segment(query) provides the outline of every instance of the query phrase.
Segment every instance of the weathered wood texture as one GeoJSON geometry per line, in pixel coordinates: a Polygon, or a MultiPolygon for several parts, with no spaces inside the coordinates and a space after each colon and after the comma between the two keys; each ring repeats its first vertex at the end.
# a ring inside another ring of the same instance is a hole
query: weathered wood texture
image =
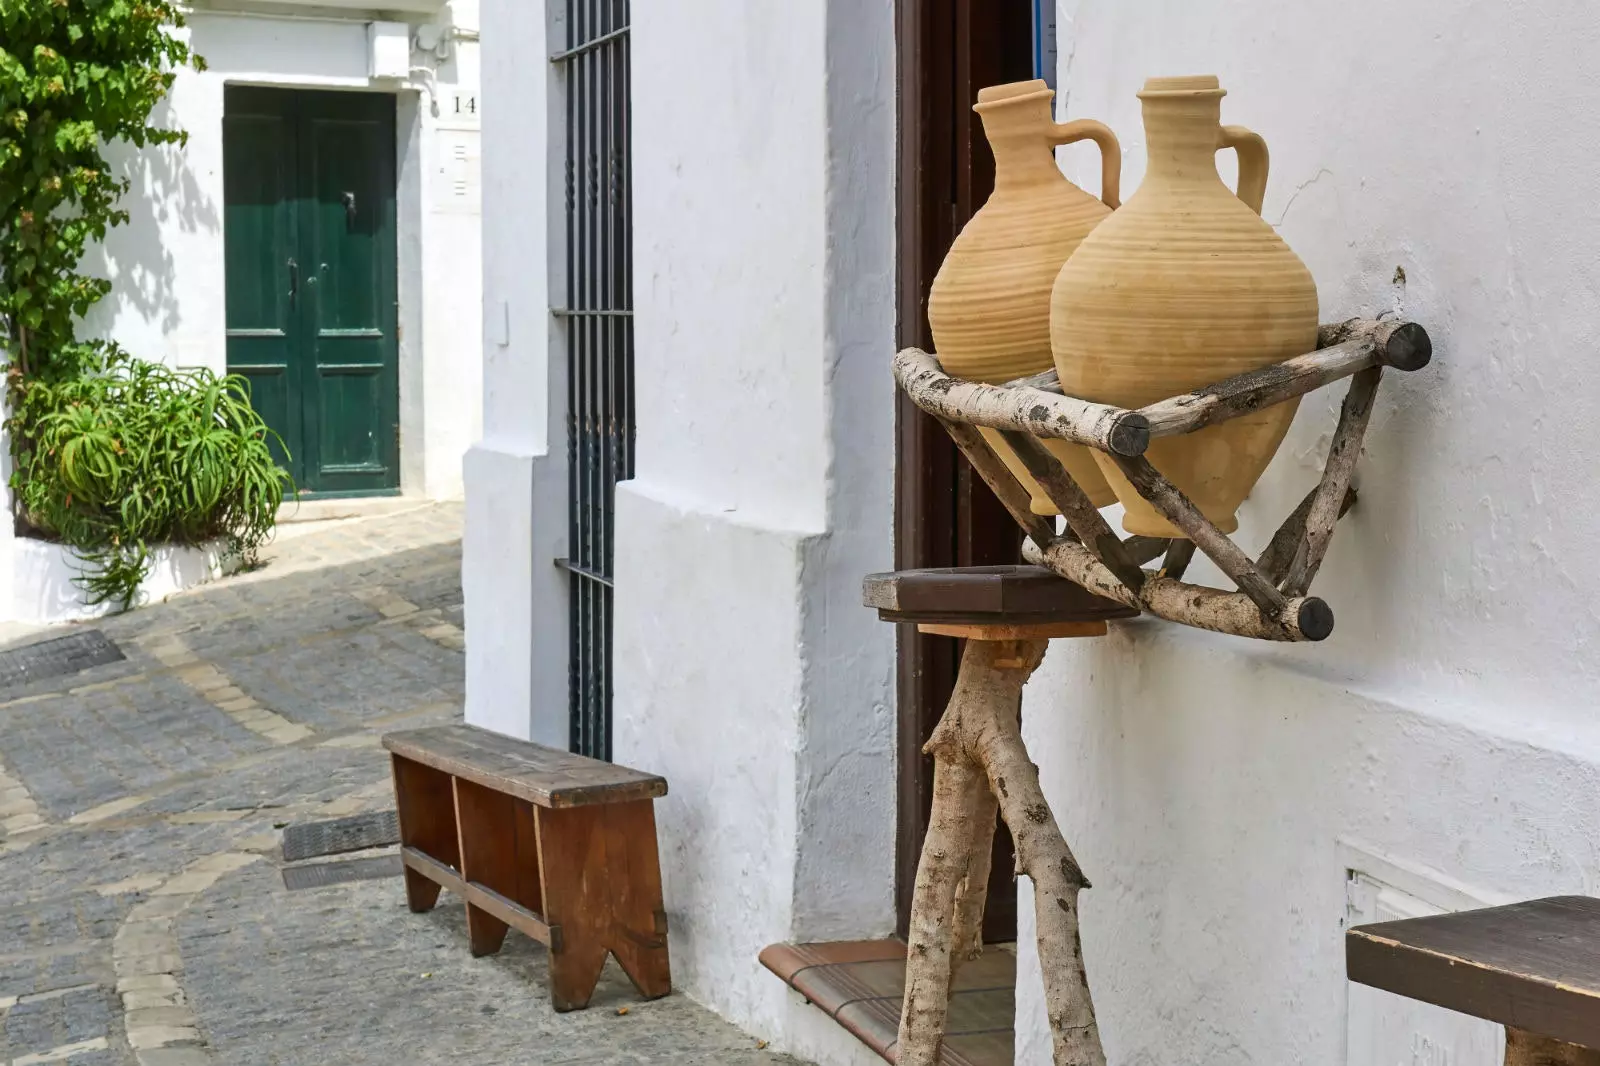
{"type": "Polygon", "coordinates": [[[1331,633],[1334,616],[1324,600],[1305,595],[1325,556],[1334,526],[1356,499],[1350,485],[1383,367],[1412,371],[1427,365],[1433,349],[1425,329],[1413,323],[1384,320],[1352,320],[1319,329],[1319,350],[1132,412],[1062,396],[1052,373],[999,386],[981,385],[948,377],[933,357],[912,348],[898,356],[894,367],[899,384],[917,405],[937,416],[976,471],[1029,537],[1025,556],[1100,596],[1174,622],[1231,634],[1273,640],[1323,640],[1331,633]],[[1337,380],[1354,376],[1321,482],[1286,521],[1257,560],[1251,559],[1142,456],[1149,438],[1188,432],[1290,399],[1337,380]],[[1109,455],[1143,497],[1186,534],[1187,544],[1143,537],[1119,539],[1073,479],[1035,437],[1059,438],[1089,445],[1109,455]],[[1066,519],[1071,533],[1058,536],[1052,523],[1032,514],[1027,493],[974,427],[995,427],[1066,519]],[[1186,584],[1180,580],[1197,547],[1240,589],[1235,593],[1186,584]],[[1159,572],[1143,570],[1144,563],[1168,555],[1159,572]]]}
{"type": "Polygon", "coordinates": [[[1356,374],[1342,407],[1340,419],[1332,441],[1323,476],[1307,513],[1304,533],[1283,583],[1286,595],[1304,595],[1320,567],[1332,537],[1359,455],[1382,374],[1382,367],[1373,367],[1356,374]]]}
{"type": "Polygon", "coordinates": [[[1141,455],[1149,442],[1148,428],[1143,417],[1123,409],[1030,389],[991,386],[955,379],[944,372],[934,357],[917,349],[906,349],[895,358],[895,375],[902,388],[918,407],[940,418],[1003,430],[1019,430],[1037,436],[1059,439],[1122,454],[1141,455]]]}
{"type": "Polygon", "coordinates": [[[981,903],[977,893],[987,881],[987,839],[996,805],[1016,840],[1018,871],[1033,880],[1039,948],[1056,1066],[1104,1066],[1104,1059],[1082,956],[1078,920],[1078,893],[1088,885],[1053,816],[1020,735],[1019,711],[1022,687],[1042,659],[1048,642],[1042,638],[1013,641],[968,640],[955,692],[926,749],[936,760],[933,816],[919,866],[907,956],[906,989],[897,1048],[899,1066],[935,1066],[946,1027],[953,977],[962,960],[973,952],[981,903]]]}
{"type": "Polygon", "coordinates": [[[465,901],[471,953],[484,956],[498,951],[511,928],[548,945],[552,999],[559,1012],[587,1006],[608,954],[614,955],[642,995],[653,999],[671,992],[667,936],[652,798],[665,792],[666,782],[656,777],[464,726],[391,734],[383,740],[392,753],[408,901],[413,911],[430,910],[444,887],[465,901]]]}
{"type": "Polygon", "coordinates": [[[928,621],[996,622],[1013,625],[1081,622],[1130,617],[1139,613],[1121,604],[1094,595],[1080,587],[1064,581],[1049,570],[1032,564],[907,570],[870,575],[863,580],[863,602],[868,606],[894,615],[893,621],[928,621]]]}
{"type": "MultiPolygon", "coordinates": [[[[1151,439],[1189,432],[1280,403],[1377,365],[1404,371],[1420,370],[1431,361],[1431,341],[1421,325],[1401,321],[1355,319],[1319,328],[1319,350],[1264,368],[1229,378],[1199,390],[1160,401],[1137,411],[1146,419],[1151,439]]],[[[1006,386],[1060,395],[1061,389],[1055,370],[1016,381],[1006,386]]]]}
{"type": "Polygon", "coordinates": [[[1600,1066],[1600,1050],[1566,1042],[1506,1026],[1505,1066],[1600,1066]]]}
{"type": "MultiPolygon", "coordinates": [[[[1029,472],[1045,491],[1053,504],[1059,509],[1080,542],[1129,589],[1137,592],[1143,583],[1144,573],[1128,554],[1121,541],[1092,502],[1056,458],[1032,438],[1020,433],[1006,433],[1005,439],[1029,472]]],[[[1140,458],[1131,461],[1145,462],[1140,458]]]]}
{"type": "Polygon", "coordinates": [[[1600,1049],[1600,899],[1567,895],[1499,907],[1356,927],[1346,933],[1347,974],[1350,980],[1501,1024],[1537,1036],[1533,1041],[1511,1040],[1507,1064],[1594,1062],[1593,1057],[1571,1058],[1551,1041],[1600,1049]]]}
{"type": "Polygon", "coordinates": [[[388,734],[382,739],[386,749],[409,760],[528,801],[540,807],[555,808],[659,797],[667,794],[667,783],[663,778],[566,752],[531,744],[468,725],[450,725],[388,734]]]}

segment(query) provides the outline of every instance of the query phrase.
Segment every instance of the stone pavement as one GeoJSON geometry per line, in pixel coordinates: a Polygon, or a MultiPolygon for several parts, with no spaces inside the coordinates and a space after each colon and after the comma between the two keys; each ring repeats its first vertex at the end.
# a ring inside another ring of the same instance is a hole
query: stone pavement
{"type": "Polygon", "coordinates": [[[347,1066],[472,1062],[475,1066],[693,1063],[711,1066],[779,1066],[787,1062],[681,995],[642,1004],[613,963],[589,1011],[557,1016],[549,1007],[542,948],[514,935],[498,957],[471,959],[461,909],[447,898],[430,915],[410,915],[395,876],[290,892],[282,877],[280,838],[284,826],[393,807],[387,760],[377,743],[382,731],[458,719],[462,697],[464,644],[459,576],[460,505],[439,505],[325,528],[289,528],[256,572],[97,624],[126,653],[127,661],[0,692],[0,1066],[65,1062],[73,1066],[347,1066]]]}

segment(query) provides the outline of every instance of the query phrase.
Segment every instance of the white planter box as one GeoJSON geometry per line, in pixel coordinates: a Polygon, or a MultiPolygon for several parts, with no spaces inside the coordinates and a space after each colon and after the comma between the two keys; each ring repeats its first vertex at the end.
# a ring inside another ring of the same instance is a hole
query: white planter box
{"type": "MultiPolygon", "coordinates": [[[[11,542],[12,592],[10,620],[30,624],[47,624],[92,619],[111,613],[111,604],[89,605],[84,592],[75,581],[84,566],[73,552],[63,544],[19,536],[11,542]]],[[[151,568],[136,597],[135,606],[158,602],[180,591],[207,583],[238,570],[242,561],[226,552],[224,541],[218,540],[201,547],[163,545],[152,549],[151,568]]]]}

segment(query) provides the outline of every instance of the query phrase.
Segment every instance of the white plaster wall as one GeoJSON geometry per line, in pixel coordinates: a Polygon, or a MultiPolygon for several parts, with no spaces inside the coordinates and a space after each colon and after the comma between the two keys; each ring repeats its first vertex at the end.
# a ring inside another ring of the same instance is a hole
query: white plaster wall
{"type": "Polygon", "coordinates": [[[560,227],[564,149],[559,73],[545,59],[565,33],[552,33],[544,3],[525,0],[484,0],[485,153],[483,158],[484,252],[482,437],[468,452],[465,465],[467,518],[463,547],[463,585],[467,626],[466,719],[477,725],[562,748],[568,744],[567,575],[553,563],[567,554],[565,349],[549,307],[565,283],[555,265],[564,262],[565,233],[560,227]]]}
{"type": "MultiPolygon", "coordinates": [[[[402,269],[401,401],[403,489],[409,494],[448,497],[461,494],[461,457],[481,429],[481,276],[480,221],[477,209],[441,208],[439,186],[453,178],[441,155],[445,135],[433,101],[456,90],[478,87],[477,42],[460,40],[446,60],[414,52],[415,75],[409,83],[369,79],[366,20],[355,12],[348,17],[265,17],[226,12],[197,12],[190,17],[188,39],[210,68],[205,72],[182,71],[155,120],[190,131],[189,144],[139,150],[118,146],[111,156],[125,167],[134,185],[125,202],[131,222],[111,232],[102,248],[92,249],[86,264],[114,281],[113,293],[90,313],[89,330],[116,339],[140,357],[223,372],[226,361],[223,220],[222,129],[224,88],[229,83],[396,92],[400,98],[400,236],[402,269]]],[[[477,31],[477,0],[455,0],[439,17],[459,28],[477,31]]]]}
{"type": "MultiPolygon", "coordinates": [[[[1326,644],[1283,649],[1135,623],[1104,642],[1059,642],[1029,690],[1023,721],[1051,799],[1095,888],[1085,895],[1085,948],[1111,1062],[1338,1062],[1343,1056],[1342,837],[1488,892],[1526,897],[1600,888],[1599,728],[1592,713],[1599,581],[1592,573],[1600,481],[1587,472],[1600,385],[1588,366],[1600,333],[1600,226],[1586,174],[1600,128],[1600,25],[1582,2],[1513,6],[1470,0],[1399,6],[1362,0],[1284,6],[1259,0],[1082,0],[1061,5],[1061,79],[1069,116],[1107,120],[1124,140],[1126,197],[1145,169],[1136,93],[1146,75],[1217,72],[1228,90],[1223,120],[1255,128],[1271,145],[1273,171],[1264,212],[1318,277],[1324,320],[1393,309],[1428,326],[1438,353],[1427,371],[1386,380],[1363,461],[1360,506],[1342,525],[1317,586],[1339,618],[1326,644]]],[[[1256,545],[1317,476],[1339,396],[1311,397],[1277,460],[1246,509],[1243,539],[1256,545]]],[[[1049,1061],[1025,921],[1019,1062],[1049,1061]]],[[[1071,157],[1070,173],[1093,187],[1092,160],[1071,157]]]]}
{"type": "Polygon", "coordinates": [[[893,55],[890,5],[868,0],[835,0],[815,5],[751,5],[729,0],[634,6],[633,157],[638,416],[638,477],[618,491],[616,650],[617,759],[663,773],[672,785],[659,813],[677,984],[756,1033],[826,1061],[861,1061],[862,1050],[821,1032],[822,1015],[797,1009],[783,986],[755,962],[768,942],[881,935],[892,927],[893,782],[892,631],[859,606],[860,577],[891,564],[892,391],[887,369],[893,342],[893,55]]]}

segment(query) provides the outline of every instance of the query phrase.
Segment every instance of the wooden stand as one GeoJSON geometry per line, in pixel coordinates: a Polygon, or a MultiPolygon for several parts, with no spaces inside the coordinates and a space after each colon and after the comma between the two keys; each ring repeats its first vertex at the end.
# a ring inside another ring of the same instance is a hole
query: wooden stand
{"type": "Polygon", "coordinates": [[[413,912],[431,911],[444,887],[464,898],[471,952],[478,957],[497,953],[512,927],[548,946],[552,1001],[557,1012],[587,1007],[609,952],[646,999],[668,995],[671,981],[653,803],[668,787],[660,777],[461,725],[389,734],[382,741],[392,754],[408,904],[413,912]]]}
{"type": "Polygon", "coordinates": [[[1432,345],[1421,325],[1397,321],[1353,320],[1321,328],[1318,350],[1133,412],[1061,395],[1053,372],[1000,387],[963,381],[947,376],[933,356],[915,349],[904,350],[895,361],[896,381],[918,407],[940,419],[967,459],[1030,538],[1026,557],[1096,594],[1169,621],[1230,634],[1277,641],[1319,641],[1332,634],[1333,612],[1323,600],[1306,594],[1326,555],[1335,523],[1355,500],[1350,484],[1383,370],[1415,371],[1431,361],[1432,345]],[[1343,378],[1352,378],[1321,479],[1254,561],[1143,457],[1151,439],[1186,433],[1288,400],[1343,378]],[[1142,496],[1185,535],[1182,540],[1120,539],[1040,438],[1061,440],[1096,448],[1114,461],[1142,496]],[[998,430],[1067,521],[1068,533],[1059,536],[1052,521],[1032,514],[1029,496],[977,431],[979,426],[998,430]],[[1184,583],[1181,573],[1198,548],[1238,587],[1232,592],[1184,583]],[[1168,559],[1160,571],[1146,571],[1141,564],[1165,553],[1168,559]]]}
{"type": "Polygon", "coordinates": [[[924,751],[935,758],[933,807],[917,873],[907,952],[906,989],[897,1048],[899,1066],[933,1066],[946,1030],[952,982],[959,965],[982,952],[982,926],[997,811],[1015,838],[1018,871],[1033,880],[1039,950],[1056,1062],[1100,1066],[1104,1063],[1079,942],[1078,892],[1089,885],[1058,828],[1020,734],[1019,713],[1023,686],[1042,660],[1051,637],[1104,635],[1108,620],[1138,613],[1124,606],[1093,596],[1038,567],[984,567],[953,570],[906,571],[867,578],[864,598],[887,620],[918,623],[920,630],[967,639],[955,690],[924,751]]]}
{"type": "Polygon", "coordinates": [[[1505,1025],[1506,1029],[1505,1066],[1600,1066],[1600,924],[1600,900],[1587,897],[1556,897],[1499,907],[1356,927],[1346,934],[1347,971],[1350,980],[1505,1025]]]}

